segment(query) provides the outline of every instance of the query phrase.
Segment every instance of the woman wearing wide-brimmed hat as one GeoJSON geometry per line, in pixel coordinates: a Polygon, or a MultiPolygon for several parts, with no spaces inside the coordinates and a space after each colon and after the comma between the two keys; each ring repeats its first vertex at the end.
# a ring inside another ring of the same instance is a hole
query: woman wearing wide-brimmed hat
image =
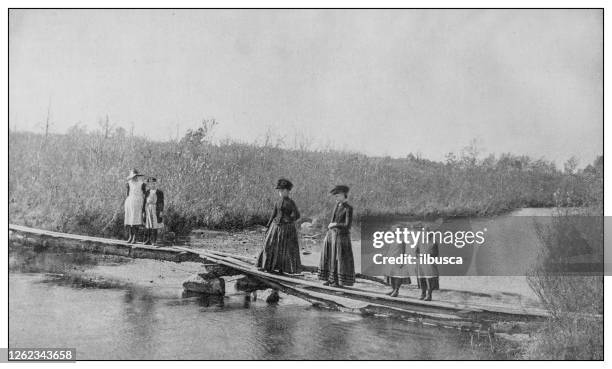
{"type": "Polygon", "coordinates": [[[124,224],[126,228],[128,237],[127,242],[130,243],[136,243],[136,238],[137,228],[143,224],[143,211],[144,197],[146,186],[143,179],[145,177],[133,168],[127,178],[127,197],[124,203],[124,224]]]}
{"type": "Polygon", "coordinates": [[[278,180],[276,188],[281,199],[275,204],[272,215],[269,220],[267,225],[268,229],[266,235],[264,248],[261,252],[258,258],[257,267],[263,270],[294,274],[299,273],[301,268],[301,263],[299,251],[298,236],[295,223],[300,217],[299,211],[294,201],[289,197],[289,193],[294,185],[287,179],[282,178],[278,180]]]}
{"type": "Polygon", "coordinates": [[[337,287],[354,285],[355,277],[355,273],[354,260],[350,235],[350,229],[352,224],[353,208],[347,202],[349,187],[344,185],[337,185],[329,192],[335,196],[336,201],[322,250],[318,275],[319,279],[327,281],[323,284],[337,287]]]}

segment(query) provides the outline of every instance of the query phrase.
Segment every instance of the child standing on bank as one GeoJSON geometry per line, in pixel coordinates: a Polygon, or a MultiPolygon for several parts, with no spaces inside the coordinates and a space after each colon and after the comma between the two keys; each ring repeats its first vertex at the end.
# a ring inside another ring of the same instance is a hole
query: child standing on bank
{"type": "Polygon", "coordinates": [[[144,244],[149,245],[156,245],[159,229],[163,228],[164,193],[157,188],[157,179],[153,177],[147,178],[147,186],[145,192],[145,199],[143,208],[143,212],[145,220],[145,240],[144,244]]]}

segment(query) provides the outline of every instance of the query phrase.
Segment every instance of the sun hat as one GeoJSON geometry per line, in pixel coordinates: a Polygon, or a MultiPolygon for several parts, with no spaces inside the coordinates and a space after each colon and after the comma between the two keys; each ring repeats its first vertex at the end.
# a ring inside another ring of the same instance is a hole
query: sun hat
{"type": "Polygon", "coordinates": [[[144,176],[137,171],[139,170],[133,169],[132,169],[129,174],[127,178],[127,180],[130,180],[134,178],[140,176],[144,176]]]}
{"type": "Polygon", "coordinates": [[[278,180],[277,184],[276,189],[284,189],[291,190],[293,186],[293,185],[289,180],[282,178],[278,180]]]}
{"type": "Polygon", "coordinates": [[[329,192],[334,195],[340,193],[348,194],[349,190],[349,187],[345,185],[337,185],[329,192]]]}

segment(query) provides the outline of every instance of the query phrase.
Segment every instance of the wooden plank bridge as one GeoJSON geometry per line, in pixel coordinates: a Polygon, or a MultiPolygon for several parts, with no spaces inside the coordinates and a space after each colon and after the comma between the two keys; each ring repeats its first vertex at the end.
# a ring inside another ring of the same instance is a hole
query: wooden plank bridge
{"type": "Polygon", "coordinates": [[[335,310],[353,312],[368,315],[379,315],[413,321],[419,324],[441,326],[471,331],[488,332],[523,331],[547,319],[550,315],[544,310],[517,306],[491,305],[467,305],[444,301],[424,301],[408,297],[391,297],[382,293],[381,289],[371,288],[377,277],[357,276],[368,280],[370,288],[350,287],[339,288],[330,286],[325,286],[307,273],[315,271],[314,267],[305,266],[307,272],[300,275],[283,275],[261,271],[255,267],[252,260],[246,257],[217,251],[199,250],[178,246],[158,247],[139,244],[129,244],[121,240],[70,234],[37,229],[13,224],[9,224],[11,242],[41,250],[48,248],[117,255],[134,258],[154,259],[180,263],[190,261],[206,264],[206,272],[199,274],[207,278],[220,278],[231,275],[244,275],[251,283],[254,290],[269,288],[301,298],[319,307],[335,310]]]}

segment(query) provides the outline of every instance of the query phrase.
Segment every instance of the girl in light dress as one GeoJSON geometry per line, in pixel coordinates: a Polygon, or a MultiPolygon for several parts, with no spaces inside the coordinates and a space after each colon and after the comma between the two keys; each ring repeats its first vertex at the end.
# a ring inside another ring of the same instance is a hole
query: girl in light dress
{"type": "Polygon", "coordinates": [[[163,228],[164,193],[157,186],[157,179],[153,177],[147,178],[147,187],[145,193],[144,209],[145,227],[145,239],[144,244],[149,245],[156,245],[159,230],[163,228]]]}

